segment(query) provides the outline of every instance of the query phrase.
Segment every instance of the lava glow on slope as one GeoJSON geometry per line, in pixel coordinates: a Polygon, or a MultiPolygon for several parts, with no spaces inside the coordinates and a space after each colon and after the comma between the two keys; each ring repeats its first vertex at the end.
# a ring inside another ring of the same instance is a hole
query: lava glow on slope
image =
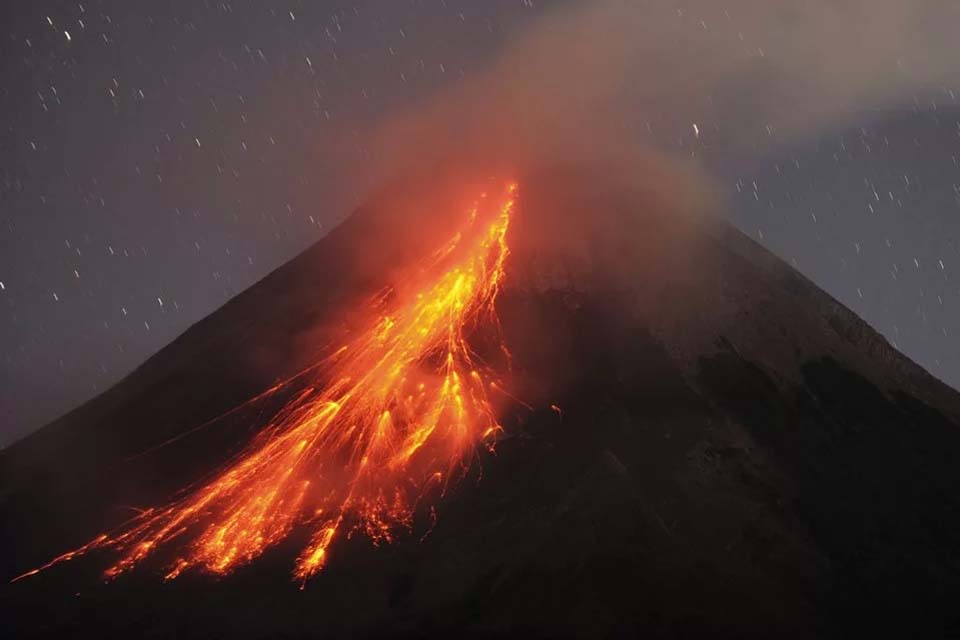
{"type": "Polygon", "coordinates": [[[389,288],[377,299],[378,320],[340,349],[255,438],[249,447],[215,476],[165,507],[148,510],[126,525],[17,578],[25,577],[98,548],[112,548],[120,557],[104,573],[111,578],[128,571],[161,547],[175,548],[177,556],[165,575],[170,579],[193,567],[222,575],[251,560],[289,535],[296,526],[310,527],[311,537],[295,562],[294,577],[302,583],[324,567],[330,545],[338,535],[360,530],[377,543],[391,540],[398,529],[411,527],[414,513],[435,482],[441,489],[464,473],[480,445],[492,447],[500,427],[489,392],[498,389],[495,371],[477,354],[476,335],[483,334],[505,362],[510,357],[500,338],[495,302],[504,277],[508,249],[506,238],[515,200],[516,184],[509,184],[500,200],[484,195],[470,211],[462,228],[417,269],[408,296],[389,288]]]}

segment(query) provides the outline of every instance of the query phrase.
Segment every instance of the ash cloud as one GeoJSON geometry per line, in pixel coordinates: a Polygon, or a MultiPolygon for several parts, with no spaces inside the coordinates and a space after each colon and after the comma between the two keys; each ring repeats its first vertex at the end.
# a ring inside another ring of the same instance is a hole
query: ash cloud
{"type": "Polygon", "coordinates": [[[960,78],[960,57],[954,55],[953,33],[960,24],[960,4],[946,0],[825,0],[800,3],[792,0],[665,1],[611,0],[591,3],[557,5],[544,19],[513,40],[487,70],[384,124],[366,138],[364,171],[384,180],[449,158],[521,166],[547,162],[607,162],[625,167],[657,146],[694,150],[694,143],[734,151],[756,151],[826,127],[839,126],[863,112],[908,105],[914,95],[939,90],[960,78]],[[676,145],[678,134],[690,143],[676,145]]]}

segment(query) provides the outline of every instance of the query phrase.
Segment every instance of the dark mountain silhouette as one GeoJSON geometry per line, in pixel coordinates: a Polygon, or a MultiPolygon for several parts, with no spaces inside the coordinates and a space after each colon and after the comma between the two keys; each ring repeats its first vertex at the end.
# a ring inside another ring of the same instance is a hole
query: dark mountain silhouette
{"type": "MultiPolygon", "coordinates": [[[[509,409],[498,449],[440,502],[437,523],[376,548],[361,535],[335,542],[329,566],[301,591],[289,576],[298,534],[226,578],[188,573],[168,583],[149,564],[106,584],[97,577],[108,559],[96,552],[2,588],[4,635],[200,637],[511,636],[756,636],[841,637],[896,632],[926,637],[960,634],[960,395],[924,372],[837,301],[725,223],[687,211],[663,184],[631,185],[595,171],[556,169],[522,175],[506,288],[497,302],[506,341],[514,355],[510,390],[527,404],[509,409]]],[[[254,402],[202,426],[313,361],[350,328],[349,308],[386,282],[397,266],[425,252],[444,222],[429,212],[451,209],[456,190],[414,180],[381,195],[313,247],[190,329],[117,386],[0,454],[0,528],[3,574],[15,577],[130,517],[130,505],[163,504],[174,492],[208,474],[247,442],[279,399],[254,402]]]]}

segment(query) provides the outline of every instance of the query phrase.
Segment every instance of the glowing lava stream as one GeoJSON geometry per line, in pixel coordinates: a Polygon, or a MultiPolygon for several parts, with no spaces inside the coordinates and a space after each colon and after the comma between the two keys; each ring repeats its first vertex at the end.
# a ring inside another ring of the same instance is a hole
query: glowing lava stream
{"type": "Polygon", "coordinates": [[[307,385],[266,426],[243,453],[209,481],[164,507],[147,511],[114,534],[105,534],[20,578],[99,548],[113,548],[120,557],[105,573],[110,578],[129,570],[162,546],[178,539],[178,557],[168,571],[168,579],[194,567],[222,574],[258,556],[300,525],[312,527],[312,537],[295,562],[294,577],[303,582],[323,568],[331,543],[344,528],[359,528],[375,542],[390,541],[397,528],[410,526],[417,503],[431,481],[445,482],[466,470],[479,444],[491,446],[500,427],[487,390],[497,387],[493,370],[481,360],[468,340],[486,327],[504,353],[495,306],[508,252],[506,239],[517,185],[510,184],[499,205],[483,199],[470,212],[465,226],[424,264],[414,293],[340,350],[315,386],[307,385]]]}

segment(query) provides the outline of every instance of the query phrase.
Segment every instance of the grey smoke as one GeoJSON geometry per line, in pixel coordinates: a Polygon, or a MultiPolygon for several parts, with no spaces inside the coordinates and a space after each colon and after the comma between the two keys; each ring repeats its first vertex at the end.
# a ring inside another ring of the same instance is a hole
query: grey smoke
{"type": "Polygon", "coordinates": [[[714,147],[756,149],[789,141],[808,131],[842,125],[860,112],[908,105],[915,94],[933,91],[960,77],[960,60],[953,41],[960,22],[960,3],[944,0],[725,0],[609,0],[558,6],[547,18],[516,38],[484,73],[384,124],[365,143],[376,170],[390,172],[452,156],[520,163],[588,156],[615,159],[633,156],[657,129],[682,130],[714,147]]]}

